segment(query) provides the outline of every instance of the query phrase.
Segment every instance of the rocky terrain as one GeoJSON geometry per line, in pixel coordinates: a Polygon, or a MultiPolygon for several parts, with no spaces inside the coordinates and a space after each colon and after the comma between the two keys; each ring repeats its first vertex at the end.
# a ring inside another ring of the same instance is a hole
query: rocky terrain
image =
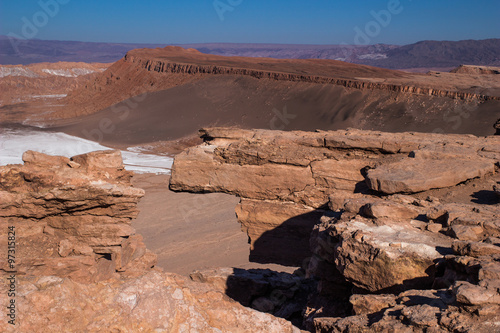
{"type": "Polygon", "coordinates": [[[243,304],[296,321],[299,313],[304,327],[313,332],[393,331],[440,332],[491,332],[497,330],[500,317],[500,209],[498,191],[499,182],[500,136],[484,137],[413,133],[394,134],[354,130],[303,132],[211,128],[200,131],[205,143],[175,156],[170,188],[177,191],[232,193],[242,198],[236,208],[238,219],[251,242],[251,258],[260,262],[270,262],[302,267],[296,273],[278,278],[276,273],[257,271],[240,272],[208,271],[195,273],[192,278],[237,294],[238,287],[227,288],[232,284],[245,281],[249,295],[235,297],[243,304]],[[287,293],[275,283],[287,280],[290,287],[287,293]]]}
{"type": "Polygon", "coordinates": [[[500,67],[486,66],[463,65],[462,65],[452,70],[451,73],[476,74],[500,74],[500,67]]]}
{"type": "Polygon", "coordinates": [[[497,330],[500,317],[500,204],[499,185],[500,136],[478,137],[474,136],[413,133],[390,133],[356,130],[303,132],[299,131],[244,130],[231,128],[208,128],[199,132],[205,142],[176,156],[170,181],[170,189],[197,193],[221,192],[240,196],[235,210],[238,220],[250,241],[250,257],[253,262],[280,264],[295,267],[290,273],[268,269],[220,268],[194,271],[187,278],[155,268],[157,257],[146,248],[142,238],[130,225],[138,213],[137,204],[145,192],[130,185],[132,173],[124,170],[120,151],[102,151],[66,158],[28,151],[23,156],[24,165],[0,166],[0,185],[1,247],[6,248],[15,230],[15,262],[2,259],[1,302],[15,301],[15,326],[9,324],[11,312],[0,312],[1,331],[32,332],[74,331],[99,332],[106,326],[110,331],[297,332],[301,329],[314,332],[379,331],[491,332],[497,330]]]}
{"type": "Polygon", "coordinates": [[[137,203],[145,192],[130,185],[131,172],[124,171],[120,151],[102,151],[66,158],[28,151],[23,155],[24,165],[12,165],[0,167],[0,215],[1,235],[0,246],[4,249],[15,248],[14,262],[3,255],[0,268],[2,279],[0,286],[2,305],[15,305],[0,313],[0,331],[5,332],[135,332],[139,331],[150,332],[294,332],[299,331],[283,319],[243,307],[218,290],[175,274],[165,273],[155,268],[156,256],[146,249],[141,237],[130,225],[137,212],[137,203]]]}

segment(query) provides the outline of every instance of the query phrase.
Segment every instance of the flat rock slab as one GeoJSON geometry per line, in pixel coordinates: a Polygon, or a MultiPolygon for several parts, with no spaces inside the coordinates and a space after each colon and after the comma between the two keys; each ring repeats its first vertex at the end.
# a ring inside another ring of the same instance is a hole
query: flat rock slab
{"type": "Polygon", "coordinates": [[[358,217],[351,220],[333,224],[329,227],[329,236],[335,250],[334,256],[337,269],[351,282],[358,287],[371,292],[388,292],[425,287],[429,287],[433,280],[434,261],[452,252],[450,239],[444,235],[424,232],[414,227],[409,223],[399,222],[393,222],[383,225],[378,225],[368,220],[358,217]]]}
{"type": "Polygon", "coordinates": [[[399,193],[414,193],[436,188],[441,188],[453,186],[472,178],[481,177],[488,173],[494,172],[494,165],[492,161],[481,159],[473,159],[457,158],[440,160],[434,159],[407,158],[399,162],[379,166],[375,169],[369,170],[366,177],[367,183],[370,189],[388,194],[399,193]]]}

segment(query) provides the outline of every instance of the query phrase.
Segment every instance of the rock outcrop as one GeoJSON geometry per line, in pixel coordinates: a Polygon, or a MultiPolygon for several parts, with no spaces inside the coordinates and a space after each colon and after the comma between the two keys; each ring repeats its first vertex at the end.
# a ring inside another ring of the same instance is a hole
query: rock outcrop
{"type": "Polygon", "coordinates": [[[370,80],[335,78],[311,74],[285,73],[260,69],[261,66],[249,66],[245,64],[241,67],[234,67],[230,65],[231,61],[228,59],[228,65],[218,65],[216,60],[224,60],[224,57],[219,57],[211,61],[204,60],[197,64],[190,61],[185,62],[185,60],[176,61],[174,56],[172,60],[146,59],[140,56],[136,56],[137,52],[130,51],[125,57],[125,61],[136,62],[143,68],[147,70],[162,73],[214,74],[223,75],[243,75],[258,78],[265,78],[276,80],[307,82],[321,84],[332,84],[342,86],[347,88],[380,90],[384,90],[398,92],[412,93],[422,95],[446,97],[457,99],[482,100],[499,100],[500,96],[492,96],[433,88],[409,85],[372,82],[370,80]]]}
{"type": "MultiPolygon", "coordinates": [[[[117,273],[138,270],[141,266],[145,270],[154,266],[157,257],[146,249],[141,236],[136,234],[130,223],[138,214],[136,206],[138,201],[144,194],[143,190],[134,188],[129,183],[132,173],[124,170],[120,151],[100,151],[68,158],[50,156],[28,150],[23,156],[24,165],[17,165],[0,167],[0,187],[1,245],[6,246],[8,227],[14,226],[17,235],[18,257],[16,267],[18,274],[30,276],[50,276],[69,277],[81,281],[98,281],[108,279],[117,273]]],[[[5,271],[9,270],[5,267],[1,267],[5,271]]]]}
{"type": "MultiPolygon", "coordinates": [[[[285,264],[299,265],[310,254],[308,245],[305,241],[321,215],[327,213],[328,203],[333,211],[342,207],[343,203],[336,199],[362,197],[364,193],[382,194],[419,192],[442,187],[449,187],[474,178],[494,174],[495,163],[500,157],[499,142],[496,137],[480,138],[469,136],[409,133],[395,134],[354,130],[323,132],[288,132],[213,128],[200,131],[208,143],[187,150],[177,156],[174,163],[170,185],[171,189],[179,191],[208,192],[223,192],[237,195],[242,198],[236,210],[239,221],[251,239],[251,252],[254,259],[279,261],[285,264]],[[442,160],[453,160],[455,163],[446,163],[442,160]]],[[[373,214],[377,214],[384,207],[372,206],[373,214]]]]}
{"type": "Polygon", "coordinates": [[[283,272],[275,272],[268,269],[256,269],[221,268],[201,271],[195,271],[189,275],[193,281],[200,282],[208,285],[215,289],[224,293],[244,306],[252,308],[262,312],[270,313],[278,317],[287,319],[299,327],[302,326],[302,313],[307,304],[309,295],[314,292],[316,285],[315,279],[305,278],[305,270],[299,269],[292,274],[283,272]]]}
{"type": "Polygon", "coordinates": [[[460,65],[460,66],[452,70],[451,73],[470,74],[483,74],[489,75],[500,74],[500,67],[488,66],[465,65],[464,65],[460,65]]]}
{"type": "Polygon", "coordinates": [[[318,279],[317,291],[310,295],[308,305],[304,310],[304,322],[309,330],[317,332],[374,331],[495,331],[500,319],[500,203],[492,187],[497,185],[500,156],[500,140],[497,136],[484,137],[415,133],[394,134],[354,130],[323,132],[289,132],[211,128],[200,132],[206,143],[177,155],[174,162],[170,186],[174,190],[182,191],[231,193],[241,197],[235,213],[251,241],[251,258],[258,261],[300,265],[306,267],[308,276],[318,279]],[[305,245],[304,238],[310,241],[309,247],[305,245]]]}
{"type": "Polygon", "coordinates": [[[178,275],[165,273],[154,267],[156,256],[149,251],[131,226],[131,221],[138,213],[136,205],[145,192],[130,185],[131,172],[124,171],[120,151],[100,151],[67,158],[28,151],[23,155],[24,165],[12,165],[0,167],[0,248],[13,249],[11,261],[5,255],[1,262],[0,300],[6,310],[0,312],[0,331],[5,332],[139,332],[299,332],[291,323],[271,315],[246,308],[227,297],[223,291],[204,283],[196,283],[178,275]]]}

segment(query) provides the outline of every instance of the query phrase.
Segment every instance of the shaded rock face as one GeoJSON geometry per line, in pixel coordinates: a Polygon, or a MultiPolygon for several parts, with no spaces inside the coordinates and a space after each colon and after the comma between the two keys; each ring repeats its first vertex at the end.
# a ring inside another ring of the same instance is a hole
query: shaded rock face
{"type": "MultiPolygon", "coordinates": [[[[309,302],[303,312],[305,327],[314,332],[381,331],[491,332],[497,330],[500,317],[500,202],[496,196],[500,142],[495,136],[481,138],[470,136],[410,133],[393,134],[353,130],[315,133],[213,128],[200,131],[207,143],[186,151],[175,158],[170,187],[175,190],[207,192],[218,191],[239,195],[242,199],[236,209],[238,219],[251,239],[251,253],[258,253],[269,261],[291,264],[291,258],[301,258],[294,263],[307,266],[307,276],[318,279],[317,291],[309,296],[309,302]],[[485,189],[469,196],[468,200],[457,199],[465,186],[472,188],[482,183],[485,189]],[[488,201],[480,198],[479,192],[487,192],[488,201]],[[299,239],[309,239],[309,249],[299,239]]],[[[265,312],[272,305],[260,298],[257,306],[265,312]]]]}
{"type": "Polygon", "coordinates": [[[302,313],[307,304],[309,295],[315,290],[316,282],[310,278],[306,278],[304,270],[299,269],[292,274],[281,272],[275,272],[268,269],[249,269],[249,270],[234,268],[220,268],[200,271],[195,271],[189,275],[193,281],[200,282],[209,285],[213,288],[224,293],[244,306],[252,308],[262,312],[270,313],[278,317],[287,319],[293,323],[298,327],[302,327],[302,313]]]}
{"type": "MultiPolygon", "coordinates": [[[[1,221],[0,242],[5,245],[7,228],[14,225],[17,237],[18,259],[16,266],[19,274],[31,276],[52,275],[62,277],[69,277],[82,282],[105,280],[120,272],[134,274],[139,274],[155,265],[156,256],[146,249],[141,236],[136,234],[130,223],[138,214],[136,206],[138,201],[144,194],[144,190],[133,188],[129,183],[132,173],[124,170],[120,151],[102,151],[76,156],[71,159],[29,151],[23,155],[24,165],[13,165],[0,168],[0,211],[1,221]]],[[[1,267],[3,271],[8,271],[7,267],[1,267]]]]}
{"type": "Polygon", "coordinates": [[[178,275],[165,273],[153,267],[157,256],[147,250],[140,235],[136,234],[130,223],[137,214],[137,203],[145,192],[130,185],[132,173],[124,170],[120,151],[100,151],[68,158],[28,151],[23,155],[24,165],[11,165],[0,168],[0,248],[7,249],[7,227],[14,227],[16,238],[16,262],[11,268],[5,260],[1,262],[0,299],[4,305],[14,298],[16,307],[14,319],[7,311],[0,311],[0,332],[65,332],[69,331],[88,332],[256,332],[297,332],[290,322],[243,306],[230,299],[220,290],[205,283],[196,283],[178,275]],[[15,297],[7,294],[15,284],[15,297]]]}

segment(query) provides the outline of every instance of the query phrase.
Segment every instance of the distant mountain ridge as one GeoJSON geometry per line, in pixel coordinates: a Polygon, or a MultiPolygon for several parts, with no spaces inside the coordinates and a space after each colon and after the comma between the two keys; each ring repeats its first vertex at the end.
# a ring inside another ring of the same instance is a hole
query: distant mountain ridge
{"type": "MultiPolygon", "coordinates": [[[[333,59],[391,69],[401,69],[452,68],[463,64],[489,66],[500,66],[500,39],[486,39],[480,40],[446,41],[423,41],[403,46],[382,44],[370,45],[304,45],[282,44],[249,44],[227,43],[187,44],[179,45],[188,48],[194,48],[204,53],[227,56],[264,57],[298,59],[333,59]]],[[[74,62],[95,62],[106,63],[118,61],[130,50],[140,48],[151,48],[164,47],[166,44],[136,44],[63,41],[31,40],[19,40],[4,36],[0,36],[0,64],[27,64],[31,63],[67,61],[74,62]]]]}

